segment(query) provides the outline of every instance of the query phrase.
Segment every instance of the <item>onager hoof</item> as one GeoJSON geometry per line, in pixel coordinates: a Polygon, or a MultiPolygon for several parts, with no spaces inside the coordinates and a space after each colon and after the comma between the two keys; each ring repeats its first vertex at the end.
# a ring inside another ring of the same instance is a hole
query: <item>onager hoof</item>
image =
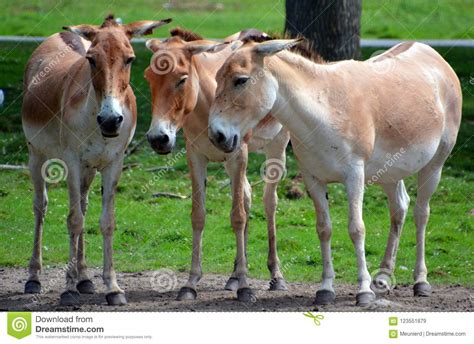
{"type": "Polygon", "coordinates": [[[195,289],[188,287],[182,287],[179,292],[177,298],[178,301],[193,300],[195,300],[197,297],[197,293],[195,289]]]}
{"type": "Polygon", "coordinates": [[[243,302],[255,302],[256,300],[256,298],[251,288],[245,287],[237,290],[237,300],[243,302]]]}
{"type": "Polygon", "coordinates": [[[285,280],[282,278],[275,278],[270,281],[270,285],[269,290],[272,291],[284,291],[288,290],[285,280]]]}
{"type": "Polygon", "coordinates": [[[316,293],[315,304],[318,305],[326,305],[334,303],[335,301],[336,296],[334,292],[330,290],[326,290],[325,289],[321,290],[318,290],[316,293]]]}
{"type": "Polygon", "coordinates": [[[118,292],[113,292],[106,294],[106,298],[108,305],[115,306],[128,304],[124,293],[118,292]]]}
{"type": "Polygon", "coordinates": [[[356,306],[363,307],[370,305],[371,302],[375,301],[376,298],[374,293],[372,292],[361,292],[356,295],[356,306]]]}
{"type": "Polygon", "coordinates": [[[84,280],[77,283],[76,287],[80,294],[94,294],[95,292],[95,288],[93,283],[91,280],[87,279],[88,280],[84,280]]]}
{"type": "Polygon", "coordinates": [[[60,305],[65,306],[72,306],[79,305],[80,303],[80,296],[79,292],[66,290],[60,296],[60,305]]]}
{"type": "Polygon", "coordinates": [[[417,297],[429,297],[431,294],[432,290],[430,284],[426,282],[418,282],[420,283],[416,283],[413,288],[414,290],[414,296],[417,297]]]}
{"type": "Polygon", "coordinates": [[[234,277],[230,277],[227,282],[224,288],[225,290],[234,291],[234,292],[238,290],[239,281],[238,278],[234,277]]]}
{"type": "Polygon", "coordinates": [[[37,294],[41,293],[41,283],[38,281],[32,280],[30,280],[25,283],[24,293],[27,294],[37,294]]]}

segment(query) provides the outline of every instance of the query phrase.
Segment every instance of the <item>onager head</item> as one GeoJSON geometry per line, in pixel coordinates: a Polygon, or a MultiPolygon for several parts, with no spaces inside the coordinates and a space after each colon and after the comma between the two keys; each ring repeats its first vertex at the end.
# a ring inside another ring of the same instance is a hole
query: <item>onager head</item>
{"type": "Polygon", "coordinates": [[[133,36],[137,36],[151,34],[154,29],[170,22],[171,19],[156,21],[141,21],[123,25],[117,23],[111,14],[105,20],[101,26],[87,25],[67,26],[62,28],[79,35],[92,43],[85,54],[90,70],[92,83],[99,106],[97,114],[97,122],[104,137],[115,137],[119,135],[123,122],[126,91],[130,88],[130,80],[131,64],[135,58],[135,54],[130,42],[133,36]]]}
{"type": "Polygon", "coordinates": [[[263,119],[272,109],[277,98],[278,90],[278,82],[270,71],[265,57],[270,56],[284,49],[290,48],[299,43],[301,39],[283,40],[278,39],[262,42],[264,43],[247,42],[230,56],[218,72],[216,77],[217,85],[216,96],[210,110],[209,123],[209,138],[216,147],[227,153],[234,151],[240,144],[241,139],[263,119]]]}
{"type": "Polygon", "coordinates": [[[152,121],[147,136],[150,145],[158,154],[167,154],[171,152],[176,142],[176,133],[183,125],[186,115],[193,111],[197,102],[199,91],[199,81],[196,70],[193,66],[193,55],[210,50],[216,46],[215,42],[204,41],[200,36],[180,29],[171,30],[172,37],[162,42],[157,39],[152,39],[146,42],[146,47],[154,53],[150,65],[145,71],[145,77],[150,86],[152,99],[152,121]]]}

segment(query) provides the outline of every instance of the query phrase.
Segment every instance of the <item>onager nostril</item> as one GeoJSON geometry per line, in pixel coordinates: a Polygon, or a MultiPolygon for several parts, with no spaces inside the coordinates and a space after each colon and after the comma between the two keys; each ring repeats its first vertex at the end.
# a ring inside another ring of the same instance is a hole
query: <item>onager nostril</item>
{"type": "Polygon", "coordinates": [[[118,116],[116,120],[117,122],[117,124],[119,124],[123,122],[124,117],[121,115],[119,116],[118,116]]]}
{"type": "Polygon", "coordinates": [[[232,147],[236,147],[238,139],[238,137],[236,133],[233,137],[232,146],[232,147]]]}
{"type": "Polygon", "coordinates": [[[102,124],[104,121],[103,117],[99,115],[97,118],[97,121],[99,125],[103,125],[102,124]]]}
{"type": "Polygon", "coordinates": [[[159,139],[162,144],[167,144],[170,140],[169,141],[169,136],[165,134],[159,137],[161,138],[159,139]]]}
{"type": "Polygon", "coordinates": [[[219,143],[221,143],[225,141],[225,136],[222,132],[218,131],[216,134],[216,141],[219,143]]]}

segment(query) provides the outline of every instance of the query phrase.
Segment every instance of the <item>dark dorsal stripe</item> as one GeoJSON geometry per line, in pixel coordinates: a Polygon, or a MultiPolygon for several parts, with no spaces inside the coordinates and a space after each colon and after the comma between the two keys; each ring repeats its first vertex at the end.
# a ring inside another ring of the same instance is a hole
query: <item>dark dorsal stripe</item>
{"type": "Polygon", "coordinates": [[[203,37],[198,34],[191,31],[189,31],[179,27],[177,27],[170,30],[170,35],[173,37],[179,37],[183,40],[187,42],[199,40],[203,40],[203,37]]]}

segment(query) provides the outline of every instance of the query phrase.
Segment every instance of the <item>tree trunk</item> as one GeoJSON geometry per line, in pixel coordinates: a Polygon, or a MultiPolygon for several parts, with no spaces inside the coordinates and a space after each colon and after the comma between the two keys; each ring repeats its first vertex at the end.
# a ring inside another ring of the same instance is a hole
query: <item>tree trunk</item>
{"type": "Polygon", "coordinates": [[[312,44],[312,48],[323,57],[326,61],[333,61],[349,59],[358,59],[360,56],[360,30],[361,0],[286,0],[286,17],[285,30],[286,34],[292,37],[302,35],[308,39],[312,44]]]}

